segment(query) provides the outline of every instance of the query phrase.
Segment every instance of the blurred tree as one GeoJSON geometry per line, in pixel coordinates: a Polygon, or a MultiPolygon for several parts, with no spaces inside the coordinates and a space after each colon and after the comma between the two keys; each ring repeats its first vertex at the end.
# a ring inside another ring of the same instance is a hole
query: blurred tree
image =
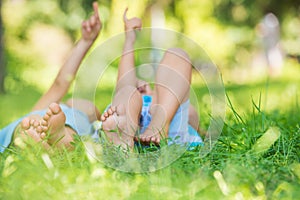
{"type": "MultiPolygon", "coordinates": [[[[129,0],[125,1],[111,0],[97,0],[99,4],[100,15],[103,21],[103,28],[101,40],[108,38],[123,31],[122,14],[125,7],[129,7],[128,17],[136,16],[142,17],[144,27],[157,26],[156,23],[151,23],[154,16],[158,18],[157,22],[162,22],[165,27],[184,34],[202,46],[212,58],[218,66],[226,68],[237,66],[244,66],[251,58],[251,54],[255,48],[256,43],[255,27],[266,12],[273,12],[280,20],[293,18],[295,16],[299,16],[299,0],[288,0],[284,1],[266,0],[200,0],[129,0]],[[152,14],[153,7],[158,7],[159,12],[152,14]]],[[[37,40],[32,33],[39,27],[48,26],[63,30],[73,42],[80,36],[80,22],[88,16],[92,11],[92,0],[0,0],[2,4],[2,13],[3,25],[5,29],[5,52],[7,64],[6,71],[7,76],[11,76],[13,80],[21,79],[22,72],[30,68],[40,68],[44,59],[35,55],[34,49],[30,46],[33,39],[37,40]]],[[[3,77],[5,74],[5,66],[0,64],[0,90],[3,89],[3,77]]],[[[281,35],[285,37],[286,28],[281,35]]],[[[6,92],[10,90],[7,83],[6,92]]],[[[0,34],[3,34],[2,30],[0,25],[0,34]]],[[[3,57],[1,57],[0,62],[4,62],[3,57]]],[[[6,78],[6,82],[11,79],[6,78]]]]}
{"type": "Polygon", "coordinates": [[[284,18],[288,15],[299,16],[300,0],[287,0],[283,1],[269,0],[264,1],[256,0],[255,1],[251,0],[227,0],[221,1],[215,0],[214,14],[221,23],[232,25],[237,25],[244,24],[250,26],[254,26],[262,19],[264,15],[270,12],[274,13],[281,21],[284,18]]]}
{"type": "MultiPolygon", "coordinates": [[[[70,39],[74,42],[77,40],[80,34],[80,25],[82,20],[87,18],[89,14],[91,14],[93,10],[92,4],[93,0],[79,0],[75,1],[67,0],[0,0],[1,5],[0,38],[4,36],[5,38],[5,47],[3,46],[3,40],[0,41],[0,91],[3,91],[4,87],[4,78],[6,82],[5,88],[6,92],[15,91],[14,86],[18,85],[19,89],[22,85],[17,82],[24,80],[24,72],[34,68],[41,69],[41,66],[49,67],[49,60],[47,60],[42,56],[46,55],[47,47],[45,51],[38,51],[39,47],[44,46],[41,44],[48,44],[45,41],[51,41],[51,38],[47,40],[47,34],[49,33],[52,38],[59,34],[64,35],[66,39],[70,39]],[[43,32],[49,27],[49,31],[43,36],[43,32]],[[39,40],[44,41],[44,43],[37,41],[39,40]],[[2,32],[4,28],[6,32],[2,32]]],[[[110,6],[110,1],[105,1],[98,4],[103,6],[98,8],[100,9],[110,6]]],[[[52,59],[52,64],[57,57],[53,59],[50,54],[47,58],[52,59]]],[[[30,83],[31,79],[27,76],[27,83],[30,83]]],[[[48,52],[52,52],[50,48],[48,52]]],[[[64,41],[69,42],[69,40],[64,41]]]]}
{"type": "Polygon", "coordinates": [[[6,70],[4,52],[4,47],[3,32],[2,15],[1,9],[2,7],[2,1],[0,1],[0,93],[4,93],[4,81],[6,70]]]}
{"type": "Polygon", "coordinates": [[[79,16],[83,18],[87,18],[87,14],[91,12],[92,12],[92,3],[96,0],[79,0],[75,1],[71,0],[57,0],[58,5],[60,9],[65,15],[70,20],[66,20],[62,21],[63,28],[69,33],[69,35],[73,40],[76,39],[76,32],[78,31],[78,27],[77,23],[78,21],[80,22],[82,20],[76,19],[79,16]]]}
{"type": "MultiPolygon", "coordinates": [[[[213,15],[222,26],[226,27],[230,27],[230,32],[236,35],[235,38],[240,38],[240,41],[233,40],[237,47],[229,54],[229,58],[230,62],[235,61],[239,64],[241,60],[236,57],[242,49],[246,52],[246,51],[251,52],[258,48],[262,48],[260,43],[262,42],[258,41],[258,25],[262,20],[267,13],[272,13],[278,18],[279,22],[280,35],[281,35],[280,41],[283,41],[287,39],[293,43],[298,43],[296,38],[292,39],[292,34],[293,29],[289,28],[293,26],[286,26],[286,21],[293,21],[293,19],[300,19],[300,0],[287,0],[283,1],[269,0],[261,1],[263,0],[214,0],[214,4],[213,15]]],[[[286,53],[288,53],[289,49],[285,48],[286,53]]],[[[241,53],[241,57],[245,57],[241,53]]]]}

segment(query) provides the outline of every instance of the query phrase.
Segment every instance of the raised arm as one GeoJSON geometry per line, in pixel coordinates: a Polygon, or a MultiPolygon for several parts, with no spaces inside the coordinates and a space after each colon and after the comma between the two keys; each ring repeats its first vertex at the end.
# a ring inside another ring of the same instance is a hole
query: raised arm
{"type": "Polygon", "coordinates": [[[142,26],[142,20],[136,17],[128,19],[126,15],[128,10],[128,8],[126,8],[123,15],[123,19],[125,32],[125,41],[124,45],[121,59],[119,63],[118,72],[118,87],[119,87],[125,84],[127,85],[131,85],[135,87],[136,87],[137,83],[137,81],[134,70],[135,65],[134,60],[134,44],[136,39],[136,35],[135,30],[140,30],[142,26]],[[125,80],[120,80],[126,75],[125,80]],[[127,73],[130,72],[132,73],[127,73]]]}
{"type": "Polygon", "coordinates": [[[64,96],[67,92],[71,84],[74,79],[80,65],[84,57],[96,39],[98,35],[101,30],[102,26],[98,13],[98,6],[97,1],[93,3],[94,14],[87,20],[82,22],[82,26],[81,31],[82,35],[80,39],[76,44],[71,53],[69,57],[61,68],[53,83],[50,88],[40,99],[36,104],[32,110],[37,110],[46,108],[50,103],[55,102],[59,103],[64,96]]]}

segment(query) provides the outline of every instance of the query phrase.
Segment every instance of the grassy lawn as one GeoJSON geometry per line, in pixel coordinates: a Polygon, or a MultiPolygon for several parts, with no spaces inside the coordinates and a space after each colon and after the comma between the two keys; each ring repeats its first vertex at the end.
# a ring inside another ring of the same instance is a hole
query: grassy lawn
{"type": "MultiPolygon", "coordinates": [[[[225,80],[225,86],[227,97],[227,107],[225,123],[221,136],[215,146],[205,157],[199,156],[199,149],[184,152],[182,156],[166,167],[153,172],[143,173],[129,173],[118,171],[106,166],[101,158],[97,160],[90,157],[83,142],[78,140],[75,151],[71,152],[66,151],[51,153],[47,153],[38,145],[20,149],[12,148],[0,155],[0,199],[161,199],[297,199],[300,195],[300,133],[299,126],[300,112],[297,93],[300,87],[300,80],[298,80],[299,69],[295,67],[277,78],[266,78],[241,84],[225,80]]],[[[12,120],[29,111],[33,103],[38,99],[40,92],[31,86],[22,86],[19,90],[15,89],[0,97],[0,127],[4,126],[12,120]]],[[[209,124],[209,95],[205,87],[200,84],[194,84],[193,88],[197,94],[201,120],[201,125],[205,130],[209,124]]],[[[98,88],[96,102],[102,111],[106,104],[110,102],[112,87],[98,88]]],[[[123,165],[135,165],[129,160],[125,160],[123,165]]],[[[136,165],[131,167],[141,167],[136,165]]]]}

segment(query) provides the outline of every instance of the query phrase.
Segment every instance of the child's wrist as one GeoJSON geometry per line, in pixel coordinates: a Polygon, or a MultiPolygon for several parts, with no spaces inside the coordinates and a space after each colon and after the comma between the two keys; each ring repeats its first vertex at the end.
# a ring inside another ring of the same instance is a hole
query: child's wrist
{"type": "Polygon", "coordinates": [[[80,43],[84,46],[86,47],[90,47],[94,42],[94,40],[87,40],[83,38],[81,38],[79,42],[80,43]]]}
{"type": "Polygon", "coordinates": [[[134,44],[136,39],[135,36],[134,34],[134,36],[132,35],[126,34],[125,37],[125,42],[129,44],[132,43],[130,44],[134,44]]]}
{"type": "Polygon", "coordinates": [[[127,49],[132,49],[134,46],[134,40],[130,40],[132,39],[128,40],[126,39],[124,44],[124,48],[127,49]]]}

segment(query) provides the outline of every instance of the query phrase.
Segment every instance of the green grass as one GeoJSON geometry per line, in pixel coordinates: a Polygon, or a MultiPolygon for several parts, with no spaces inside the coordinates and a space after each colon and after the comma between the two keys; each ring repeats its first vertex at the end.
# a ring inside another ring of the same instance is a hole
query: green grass
{"type": "MultiPolygon", "coordinates": [[[[297,94],[300,85],[299,81],[292,80],[284,75],[282,78],[272,79],[242,85],[225,83],[228,98],[225,125],[218,141],[212,150],[205,157],[199,156],[199,150],[188,151],[169,165],[153,172],[143,173],[128,173],[112,169],[103,162],[105,150],[100,148],[97,160],[92,158],[81,141],[76,142],[76,149],[72,152],[63,151],[51,154],[46,152],[38,145],[21,149],[11,148],[0,156],[0,199],[143,199],[297,199],[300,195],[300,129],[299,125],[300,113],[297,94]]],[[[31,87],[24,87],[19,93],[12,92],[0,98],[1,111],[0,116],[2,127],[14,117],[27,111],[40,93],[31,87]],[[22,101],[24,106],[14,104],[22,101]],[[23,96],[22,100],[18,99],[19,94],[23,96]],[[7,113],[16,113],[11,116],[7,113]]],[[[196,91],[200,91],[199,100],[202,127],[207,128],[209,124],[209,104],[205,87],[198,84],[194,86],[196,91]]],[[[118,158],[112,157],[110,159],[122,160],[122,165],[134,168],[144,167],[142,162],[133,162],[124,155],[113,154],[118,158]]],[[[105,88],[98,91],[104,95],[96,99],[96,103],[103,109],[109,101],[111,88],[105,88]]],[[[155,154],[156,158],[151,164],[156,167],[160,165],[159,156],[171,157],[172,152],[168,152],[164,155],[155,154]]]]}

